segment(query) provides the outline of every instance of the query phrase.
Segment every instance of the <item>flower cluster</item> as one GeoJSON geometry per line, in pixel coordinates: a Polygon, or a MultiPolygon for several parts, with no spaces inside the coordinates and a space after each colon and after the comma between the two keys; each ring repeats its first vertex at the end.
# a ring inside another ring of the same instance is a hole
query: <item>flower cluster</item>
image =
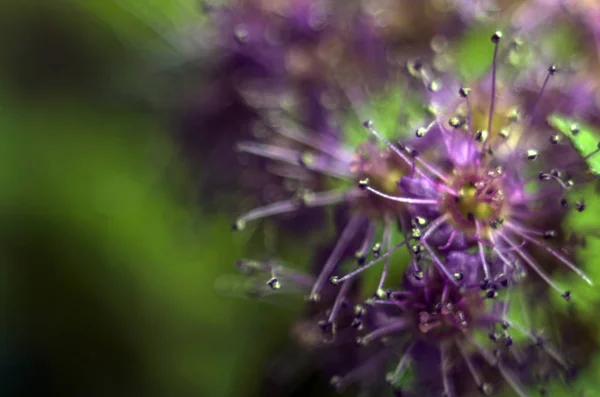
{"type": "MultiPolygon", "coordinates": [[[[335,135],[326,132],[331,124],[306,126],[294,121],[287,109],[257,107],[262,122],[281,139],[266,143],[247,140],[237,143],[238,150],[260,157],[268,164],[285,164],[284,179],[303,180],[305,186],[336,186],[316,192],[302,187],[293,197],[250,210],[236,219],[232,227],[242,231],[248,222],[316,207],[342,206],[349,215],[329,253],[313,275],[273,260],[265,262],[244,260],[237,263],[242,270],[254,276],[249,293],[260,296],[290,292],[304,294],[313,309],[311,319],[321,330],[320,338],[300,330],[300,337],[312,345],[329,346],[328,354],[340,357],[339,371],[330,381],[338,389],[354,384],[369,389],[385,380],[397,390],[416,395],[462,396],[478,390],[486,395],[507,387],[520,396],[529,396],[528,388],[553,374],[571,377],[574,366],[584,364],[579,357],[566,359],[543,335],[514,318],[527,318],[528,305],[512,305],[533,290],[556,294],[569,301],[573,294],[553,277],[564,271],[571,271],[591,286],[592,281],[563,248],[574,241],[562,227],[568,211],[583,212],[587,208],[584,199],[567,194],[597,178],[587,163],[600,149],[582,154],[570,142],[580,131],[573,123],[568,134],[553,129],[546,122],[557,109],[556,101],[548,100],[553,80],[561,76],[562,68],[553,64],[543,66],[543,79],[528,69],[501,71],[501,57],[514,55],[516,40],[505,44],[501,31],[490,34],[491,71],[467,86],[460,84],[455,72],[442,71],[412,57],[402,78],[423,83],[424,92],[415,93],[409,80],[405,96],[425,101],[421,127],[413,131],[378,131],[376,122],[363,120],[365,140],[353,148],[344,143],[344,131],[337,126],[335,135]],[[363,294],[369,283],[362,277],[379,267],[380,273],[373,291],[363,294]],[[404,251],[408,260],[397,263],[393,254],[404,251]],[[354,266],[348,268],[346,258],[354,255],[354,266]],[[399,279],[392,270],[393,265],[401,269],[399,279]]],[[[360,115],[355,88],[343,84],[337,88],[360,115]]],[[[261,22],[244,26],[242,46],[251,41],[255,31],[269,27],[261,22]]],[[[253,52],[253,56],[272,56],[270,44],[261,43],[253,52]]],[[[277,68],[278,61],[262,61],[277,68]]],[[[558,105],[561,112],[574,109],[558,105]]],[[[302,69],[311,76],[320,74],[302,69]]],[[[300,10],[294,17],[305,16],[300,10]]]]}

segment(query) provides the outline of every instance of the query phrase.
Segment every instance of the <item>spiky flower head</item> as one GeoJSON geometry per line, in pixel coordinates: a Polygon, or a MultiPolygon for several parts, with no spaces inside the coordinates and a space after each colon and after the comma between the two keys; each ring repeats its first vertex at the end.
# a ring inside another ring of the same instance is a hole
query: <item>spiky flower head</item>
{"type": "MultiPolygon", "coordinates": [[[[426,379],[430,368],[440,368],[438,382],[432,386],[435,391],[455,396],[451,379],[469,371],[476,384],[486,393],[491,390],[473,359],[496,368],[509,386],[522,396],[526,395],[521,374],[514,374],[512,358],[504,361],[478,342],[476,335],[500,325],[505,330],[511,326],[538,343],[537,336],[507,317],[508,302],[501,303],[498,297],[517,283],[526,284],[535,275],[569,301],[572,293],[555,282],[550,272],[560,263],[589,283],[593,283],[561,248],[567,241],[560,228],[565,212],[570,209],[585,211],[585,201],[570,202],[565,193],[573,187],[591,180],[586,156],[582,155],[545,123],[540,123],[537,105],[559,70],[555,65],[549,65],[534,106],[520,108],[516,116],[498,115],[499,91],[512,98],[510,81],[499,84],[498,59],[502,33],[491,34],[493,56],[492,69],[488,76],[473,84],[474,89],[455,88],[442,78],[442,90],[431,77],[434,71],[421,64],[414,71],[424,82],[431,96],[430,111],[431,116],[412,138],[392,141],[379,132],[372,121],[364,121],[366,132],[376,140],[366,140],[356,148],[346,148],[339,143],[299,133],[280,133],[311,148],[307,151],[296,151],[273,145],[269,146],[246,142],[240,145],[245,151],[296,167],[301,170],[349,182],[344,188],[309,194],[301,200],[285,200],[245,213],[234,224],[240,230],[248,221],[294,211],[300,208],[343,204],[350,208],[350,215],[330,254],[312,279],[304,279],[304,287],[312,304],[326,301],[332,305],[321,325],[329,333],[348,329],[335,321],[339,312],[356,301],[348,293],[359,277],[379,264],[383,265],[373,298],[359,308],[351,327],[363,333],[358,342],[363,345],[385,336],[398,336],[408,349],[389,378],[395,381],[403,371],[409,359],[424,364],[419,376],[426,379]],[[408,251],[410,259],[403,284],[390,279],[390,256],[401,249],[408,251]],[[356,267],[345,273],[342,263],[348,252],[355,250],[358,258],[356,267]],[[404,236],[404,240],[393,245],[391,235],[396,227],[404,236]],[[373,244],[377,228],[382,230],[382,243],[373,244]],[[365,259],[370,250],[373,258],[370,262],[365,259]],[[339,291],[332,300],[331,289],[339,291]],[[453,366],[460,359],[464,366],[453,366]]],[[[334,378],[332,384],[339,386],[382,372],[378,370],[398,349],[375,349],[374,355],[344,376],[334,378]]],[[[541,343],[544,351],[563,367],[569,367],[556,351],[541,343]]],[[[506,349],[513,345],[513,339],[505,334],[498,338],[494,330],[492,342],[503,341],[506,349]]],[[[266,282],[269,287],[278,286],[281,278],[274,275],[266,282]]]]}

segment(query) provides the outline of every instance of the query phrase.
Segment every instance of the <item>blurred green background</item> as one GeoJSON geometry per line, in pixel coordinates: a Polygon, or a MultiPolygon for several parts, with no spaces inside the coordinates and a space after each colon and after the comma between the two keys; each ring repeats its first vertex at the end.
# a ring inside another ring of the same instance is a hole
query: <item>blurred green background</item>
{"type": "MultiPolygon", "coordinates": [[[[170,138],[171,106],[176,106],[179,83],[167,71],[186,60],[176,42],[168,39],[181,30],[203,23],[195,0],[66,0],[5,2],[0,5],[0,187],[1,223],[0,276],[5,297],[0,304],[3,316],[0,385],[1,395],[176,396],[246,396],[269,395],[262,387],[278,354],[294,358],[287,331],[301,305],[266,305],[261,302],[220,296],[215,290],[216,281],[233,271],[235,260],[248,254],[259,254],[268,243],[250,232],[242,236],[231,232],[232,213],[204,212],[197,199],[190,173],[181,162],[178,150],[170,138]],[[250,253],[247,242],[251,238],[258,242],[250,253]]],[[[306,260],[311,256],[291,240],[276,242],[288,246],[289,259],[306,260]]],[[[314,389],[329,394],[317,381],[314,389]]],[[[317,394],[304,388],[297,395],[317,394]]]]}
{"type": "Polygon", "coordinates": [[[95,0],[2,2],[0,9],[0,198],[2,213],[1,277],[4,290],[0,385],[1,395],[182,396],[256,396],[270,355],[286,343],[285,327],[294,312],[251,301],[218,297],[214,287],[218,275],[233,272],[235,260],[242,256],[244,242],[230,232],[232,214],[204,213],[194,200],[193,190],[169,137],[168,99],[174,98],[161,69],[171,67],[165,54],[178,53],[167,37],[183,25],[202,22],[194,1],[122,1],[95,0]]]}

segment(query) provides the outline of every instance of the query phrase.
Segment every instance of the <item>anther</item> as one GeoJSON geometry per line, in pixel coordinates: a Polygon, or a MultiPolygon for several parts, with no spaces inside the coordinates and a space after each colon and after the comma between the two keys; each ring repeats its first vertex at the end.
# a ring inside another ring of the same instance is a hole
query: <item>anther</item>
{"type": "Polygon", "coordinates": [[[551,179],[551,175],[545,172],[541,171],[538,176],[540,180],[544,181],[549,180],[551,179]]]}
{"type": "Polygon", "coordinates": [[[342,379],[340,376],[336,375],[332,377],[329,382],[330,386],[331,386],[339,390],[342,386],[342,379]]]}
{"type": "Polygon", "coordinates": [[[461,97],[466,98],[467,98],[471,90],[468,88],[462,87],[464,88],[460,88],[459,93],[461,97]]]}
{"type": "Polygon", "coordinates": [[[565,208],[568,208],[568,202],[566,198],[561,198],[560,203],[561,206],[565,208]]]}
{"type": "Polygon", "coordinates": [[[369,179],[367,178],[360,180],[359,181],[358,185],[360,189],[364,190],[368,187],[369,183],[369,179]]]}
{"type": "Polygon", "coordinates": [[[276,277],[274,277],[267,281],[267,284],[271,289],[276,290],[280,289],[281,285],[279,281],[276,277]]]}
{"type": "Polygon", "coordinates": [[[580,132],[579,126],[576,124],[571,124],[570,128],[569,129],[572,135],[575,136],[580,132]]]}
{"type": "Polygon", "coordinates": [[[544,239],[548,240],[553,238],[556,237],[556,231],[554,230],[548,230],[544,232],[543,237],[544,239]]]}
{"type": "Polygon", "coordinates": [[[498,333],[494,332],[490,332],[488,335],[489,339],[493,342],[497,342],[500,336],[498,333]]]}
{"type": "Polygon", "coordinates": [[[493,386],[489,383],[482,383],[479,387],[480,392],[487,396],[488,396],[492,395],[494,391],[493,386]]]}
{"type": "Polygon", "coordinates": [[[417,280],[422,280],[424,276],[423,271],[419,270],[417,270],[413,273],[413,277],[417,280]]]}
{"type": "Polygon", "coordinates": [[[491,299],[495,299],[497,297],[497,293],[495,289],[491,288],[486,291],[486,298],[491,299]]]}
{"type": "Polygon", "coordinates": [[[548,72],[552,75],[554,75],[557,71],[558,70],[557,66],[553,64],[554,65],[552,65],[548,68],[548,72]]]}
{"type": "Polygon", "coordinates": [[[370,128],[374,125],[373,124],[372,120],[367,120],[363,122],[363,126],[366,128],[370,128]]]}
{"type": "Polygon", "coordinates": [[[239,231],[244,229],[246,224],[245,221],[241,220],[236,220],[232,225],[232,229],[235,231],[239,231]]]}
{"type": "Polygon", "coordinates": [[[438,82],[434,80],[432,80],[428,85],[428,89],[432,92],[436,92],[440,90],[441,88],[441,84],[438,82]]]}
{"type": "Polygon", "coordinates": [[[421,230],[417,228],[413,228],[411,231],[411,236],[413,239],[420,240],[420,239],[422,235],[421,230]]]}
{"type": "Polygon", "coordinates": [[[553,135],[549,138],[550,142],[550,143],[555,145],[559,143],[560,141],[560,137],[557,133],[557,135],[553,135]]]}
{"type": "Polygon", "coordinates": [[[362,252],[358,251],[355,254],[355,258],[358,266],[362,266],[364,265],[366,261],[366,257],[362,252]]]}
{"type": "Polygon", "coordinates": [[[537,150],[533,149],[528,149],[526,153],[526,158],[531,161],[536,160],[538,156],[538,154],[537,150]]]}
{"type": "Polygon", "coordinates": [[[482,142],[486,140],[488,136],[488,132],[485,130],[478,130],[475,134],[475,140],[479,142],[482,142]]]}
{"type": "Polygon", "coordinates": [[[360,329],[362,326],[363,325],[361,320],[358,318],[354,318],[351,324],[351,327],[356,329],[360,329]]]}
{"type": "Polygon", "coordinates": [[[508,347],[512,346],[513,342],[513,340],[509,335],[507,338],[506,336],[505,342],[505,346],[508,347]]]}
{"type": "Polygon", "coordinates": [[[503,224],[504,220],[503,218],[499,217],[490,222],[490,227],[494,228],[492,229],[497,229],[503,224]]]}
{"type": "Polygon", "coordinates": [[[381,252],[381,243],[375,243],[372,249],[372,252],[375,258],[379,257],[381,252]]]}
{"type": "Polygon", "coordinates": [[[327,320],[322,320],[318,322],[318,324],[324,335],[329,335],[332,333],[333,329],[333,323],[327,320]]]}
{"type": "Polygon", "coordinates": [[[566,301],[570,301],[571,297],[571,292],[567,290],[568,291],[565,291],[562,295],[562,296],[566,301]]]}
{"type": "Polygon", "coordinates": [[[300,154],[298,161],[300,166],[307,168],[314,164],[315,159],[314,155],[310,152],[304,152],[300,154]]]}
{"type": "Polygon", "coordinates": [[[413,252],[415,255],[419,255],[422,252],[423,248],[420,244],[417,244],[411,247],[411,248],[413,252]]]}
{"type": "Polygon", "coordinates": [[[458,272],[457,272],[453,274],[453,276],[456,281],[460,281],[463,280],[463,276],[464,277],[462,273],[458,272]]]}
{"type": "Polygon", "coordinates": [[[424,127],[419,127],[416,131],[415,133],[416,137],[420,138],[424,136],[427,132],[428,130],[424,127]]]}
{"type": "Polygon", "coordinates": [[[575,207],[578,212],[583,212],[585,209],[585,204],[583,200],[584,199],[577,201],[575,204],[576,207],[575,207]]]}
{"type": "Polygon", "coordinates": [[[480,282],[480,286],[481,290],[485,290],[488,289],[489,285],[490,284],[488,279],[484,279],[480,282]]]}
{"type": "Polygon", "coordinates": [[[337,276],[331,276],[329,280],[331,284],[336,285],[339,283],[339,277],[337,276]]]}
{"type": "Polygon", "coordinates": [[[423,217],[419,216],[416,216],[414,219],[415,223],[419,226],[423,226],[427,224],[427,220],[423,217]]]}
{"type": "Polygon", "coordinates": [[[500,40],[502,37],[502,32],[500,31],[496,31],[491,37],[491,41],[495,44],[497,44],[500,40]]]}
{"type": "Polygon", "coordinates": [[[450,118],[448,122],[451,127],[454,128],[459,128],[463,123],[463,122],[459,117],[455,116],[454,116],[450,118]]]}

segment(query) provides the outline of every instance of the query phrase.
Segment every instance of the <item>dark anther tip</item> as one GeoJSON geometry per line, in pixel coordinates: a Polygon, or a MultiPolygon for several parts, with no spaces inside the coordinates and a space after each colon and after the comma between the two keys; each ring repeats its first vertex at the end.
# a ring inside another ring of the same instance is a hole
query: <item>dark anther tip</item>
{"type": "Polygon", "coordinates": [[[232,230],[234,231],[238,231],[243,230],[245,226],[245,222],[241,220],[237,220],[232,223],[232,230]]]}
{"type": "Polygon", "coordinates": [[[361,253],[357,253],[355,257],[356,258],[356,262],[358,266],[363,266],[366,262],[366,257],[365,255],[361,253]]]}
{"type": "Polygon", "coordinates": [[[552,230],[549,230],[544,232],[543,238],[547,240],[554,238],[556,235],[556,231],[552,230]]]}
{"type": "Polygon", "coordinates": [[[561,295],[566,301],[570,301],[571,299],[571,292],[567,290],[568,291],[566,291],[561,295]]]}
{"type": "Polygon", "coordinates": [[[371,128],[373,124],[372,120],[366,120],[363,122],[363,126],[366,128],[371,128]]]}
{"type": "Polygon", "coordinates": [[[579,212],[583,212],[585,209],[585,204],[583,200],[580,200],[576,202],[576,210],[579,212]]]}
{"type": "Polygon", "coordinates": [[[456,281],[460,281],[463,280],[464,277],[462,273],[458,272],[456,273],[454,273],[453,276],[456,281]]]}
{"type": "Polygon", "coordinates": [[[464,88],[460,88],[459,92],[460,96],[464,98],[468,97],[469,94],[471,90],[469,89],[471,88],[462,87],[464,88]]]}
{"type": "Polygon", "coordinates": [[[558,69],[556,65],[555,64],[551,65],[548,69],[548,72],[552,75],[554,75],[557,71],[558,69]]]}
{"type": "Polygon", "coordinates": [[[502,37],[502,32],[500,31],[496,31],[491,37],[491,41],[496,44],[497,43],[499,42],[502,37]]]}
{"type": "Polygon", "coordinates": [[[276,290],[280,288],[281,286],[280,282],[279,281],[276,277],[274,277],[267,281],[267,284],[271,289],[276,290]]]}
{"type": "Polygon", "coordinates": [[[485,290],[488,289],[489,285],[489,280],[485,279],[480,282],[480,286],[481,290],[485,290]]]}
{"type": "Polygon", "coordinates": [[[423,272],[420,270],[418,270],[414,272],[413,275],[416,280],[422,280],[424,276],[423,272]]]}
{"type": "Polygon", "coordinates": [[[567,208],[568,206],[568,202],[566,198],[561,198],[560,203],[562,207],[567,208]]]}
{"type": "Polygon", "coordinates": [[[359,188],[363,190],[364,190],[368,187],[369,183],[369,179],[367,178],[360,180],[358,183],[359,188]]]}
{"type": "Polygon", "coordinates": [[[489,396],[493,394],[493,387],[491,384],[487,383],[483,383],[478,387],[480,391],[480,392],[487,396],[489,396]]]}

